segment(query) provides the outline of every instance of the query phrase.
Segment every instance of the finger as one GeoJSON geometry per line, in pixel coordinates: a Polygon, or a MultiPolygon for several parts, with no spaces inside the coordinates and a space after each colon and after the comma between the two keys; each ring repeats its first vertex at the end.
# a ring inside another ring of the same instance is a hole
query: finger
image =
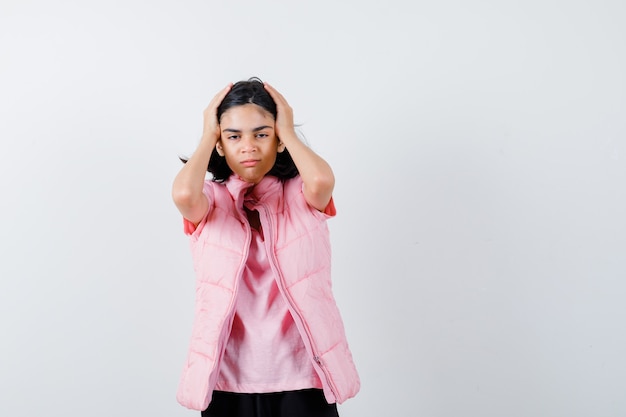
{"type": "Polygon", "coordinates": [[[269,84],[264,82],[264,86],[269,93],[275,101],[279,100],[285,103],[286,103],[286,101],[284,97],[273,87],[269,84]]]}
{"type": "Polygon", "coordinates": [[[217,108],[222,102],[226,96],[230,90],[230,89],[233,85],[234,84],[230,83],[229,84],[218,92],[209,103],[208,107],[207,105],[207,110],[211,108],[217,108]]]}
{"type": "Polygon", "coordinates": [[[213,106],[217,107],[221,103],[232,87],[233,85],[234,84],[230,83],[228,85],[216,94],[213,99],[210,103],[209,106],[213,106]]]}
{"type": "Polygon", "coordinates": [[[272,86],[268,84],[265,84],[266,88],[270,94],[271,95],[275,98],[281,99],[281,100],[285,101],[285,100],[281,93],[272,86]]]}

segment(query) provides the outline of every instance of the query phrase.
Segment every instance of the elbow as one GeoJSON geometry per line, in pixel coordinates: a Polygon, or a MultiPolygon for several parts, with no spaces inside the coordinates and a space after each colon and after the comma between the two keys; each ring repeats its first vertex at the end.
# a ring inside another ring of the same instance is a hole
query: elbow
{"type": "Polygon", "coordinates": [[[304,184],[304,196],[309,205],[320,211],[324,211],[330,201],[334,187],[334,176],[329,175],[314,177],[304,184]]]}
{"type": "Polygon", "coordinates": [[[193,206],[196,199],[193,192],[186,188],[176,188],[176,187],[172,189],[172,198],[177,207],[189,207],[193,206]]]}
{"type": "Polygon", "coordinates": [[[205,194],[201,192],[199,193],[185,187],[179,188],[174,187],[172,191],[172,197],[177,208],[184,218],[195,224],[198,224],[206,214],[208,209],[208,200],[205,194]]]}
{"type": "Polygon", "coordinates": [[[312,178],[308,187],[311,193],[315,195],[330,195],[334,189],[335,181],[334,174],[333,176],[332,172],[324,175],[318,175],[312,178]]]}

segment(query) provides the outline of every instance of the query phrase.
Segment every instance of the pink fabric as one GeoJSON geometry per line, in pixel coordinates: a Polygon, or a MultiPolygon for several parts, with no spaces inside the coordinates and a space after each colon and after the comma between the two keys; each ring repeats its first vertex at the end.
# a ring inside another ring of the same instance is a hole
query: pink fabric
{"type": "Polygon", "coordinates": [[[302,191],[303,183],[300,177],[283,181],[268,175],[247,194],[251,185],[232,175],[224,184],[206,181],[204,189],[209,205],[206,217],[196,226],[188,229],[196,279],[196,295],[195,314],[188,355],[184,365],[177,393],[177,400],[186,407],[197,410],[205,410],[209,404],[220,374],[219,370],[235,315],[235,308],[250,247],[252,233],[243,207],[245,199],[253,199],[262,226],[269,263],[303,341],[309,360],[320,380],[327,402],[342,402],[356,395],[360,387],[360,380],[349,349],[341,316],[332,294],[330,241],[326,220],[335,213],[332,201],[323,213],[308,205],[302,191]]]}
{"type": "Polygon", "coordinates": [[[221,364],[216,389],[224,391],[247,393],[262,393],[323,387],[308,357],[304,344],[286,304],[281,294],[269,264],[261,233],[253,229],[250,250],[238,292],[232,329],[221,364]]]}

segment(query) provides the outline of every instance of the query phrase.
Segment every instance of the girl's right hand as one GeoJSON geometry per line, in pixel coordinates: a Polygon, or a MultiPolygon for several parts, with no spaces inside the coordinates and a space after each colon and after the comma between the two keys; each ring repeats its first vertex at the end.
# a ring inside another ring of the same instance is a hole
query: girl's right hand
{"type": "Polygon", "coordinates": [[[217,140],[219,139],[221,134],[219,126],[219,122],[217,119],[217,109],[231,88],[233,84],[229,83],[226,87],[216,94],[216,95],[211,101],[203,113],[204,122],[203,125],[203,138],[209,138],[217,140]]]}

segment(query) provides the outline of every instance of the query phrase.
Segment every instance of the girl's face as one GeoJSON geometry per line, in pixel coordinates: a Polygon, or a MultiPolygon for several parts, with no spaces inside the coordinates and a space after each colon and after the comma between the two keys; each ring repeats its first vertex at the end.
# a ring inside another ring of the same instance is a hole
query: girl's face
{"type": "Polygon", "coordinates": [[[244,181],[256,184],[261,181],[274,165],[278,151],[282,151],[285,147],[279,144],[274,127],[275,121],[271,114],[261,107],[255,104],[246,104],[230,108],[222,114],[220,122],[221,137],[216,146],[217,152],[224,157],[230,169],[244,181]]]}

